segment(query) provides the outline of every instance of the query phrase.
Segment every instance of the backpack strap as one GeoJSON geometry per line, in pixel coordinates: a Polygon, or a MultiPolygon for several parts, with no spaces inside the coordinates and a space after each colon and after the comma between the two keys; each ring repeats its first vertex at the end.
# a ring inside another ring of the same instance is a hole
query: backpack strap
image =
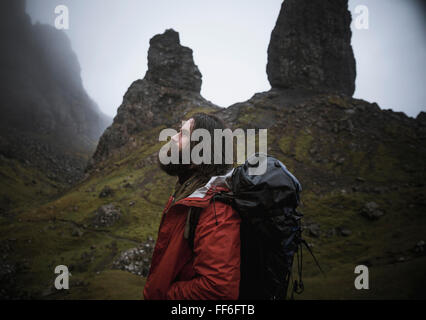
{"type": "Polygon", "coordinates": [[[188,240],[188,243],[192,251],[194,247],[195,230],[197,226],[201,212],[204,208],[196,207],[190,207],[188,211],[185,227],[184,232],[184,238],[188,240]]]}
{"type": "MultiPolygon", "coordinates": [[[[195,232],[199,219],[200,215],[204,208],[196,207],[190,207],[188,211],[184,232],[184,238],[188,240],[189,245],[192,251],[194,248],[194,244],[195,232]]],[[[233,199],[230,195],[221,192],[216,194],[212,197],[213,204],[213,208],[216,221],[216,225],[218,225],[216,214],[216,210],[215,203],[216,200],[223,202],[227,204],[231,204],[233,199]]]]}

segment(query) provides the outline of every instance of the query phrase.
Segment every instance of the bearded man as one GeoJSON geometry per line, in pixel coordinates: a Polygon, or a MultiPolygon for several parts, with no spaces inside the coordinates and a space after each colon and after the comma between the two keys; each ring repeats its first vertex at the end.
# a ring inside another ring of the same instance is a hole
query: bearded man
{"type": "Polygon", "coordinates": [[[226,129],[225,123],[216,116],[199,113],[184,122],[178,133],[172,137],[170,143],[179,150],[179,163],[164,164],[159,160],[160,168],[169,175],[177,177],[174,194],[170,197],[163,212],[150,269],[143,293],[146,300],[164,300],[168,299],[195,300],[238,299],[240,278],[240,218],[237,212],[229,205],[222,202],[214,202],[214,195],[220,192],[230,192],[229,180],[233,171],[232,164],[227,164],[225,153],[225,143],[218,151],[211,145],[211,163],[194,164],[192,160],[186,164],[183,160],[183,150],[192,150],[195,143],[191,139],[191,134],[198,129],[203,129],[208,131],[213,142],[215,129],[226,129]],[[220,152],[221,164],[214,164],[214,151],[220,152]],[[191,230],[192,222],[197,219],[195,230],[191,230]]]}

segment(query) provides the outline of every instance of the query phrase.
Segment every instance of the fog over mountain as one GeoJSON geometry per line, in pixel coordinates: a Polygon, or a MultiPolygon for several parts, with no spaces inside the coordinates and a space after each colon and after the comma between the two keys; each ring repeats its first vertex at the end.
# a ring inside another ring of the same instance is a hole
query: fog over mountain
{"type": "MultiPolygon", "coordinates": [[[[204,77],[201,93],[205,98],[222,107],[246,100],[256,92],[269,90],[270,86],[265,72],[267,61],[267,49],[282,1],[278,0],[258,1],[232,1],[220,0],[213,2],[188,0],[176,1],[151,1],[129,0],[124,1],[104,0],[83,1],[79,0],[36,0],[28,3],[28,11],[33,21],[53,24],[55,18],[54,9],[57,4],[66,4],[70,11],[70,29],[66,32],[69,36],[81,63],[83,82],[89,93],[109,116],[115,115],[130,82],[137,78],[142,78],[147,69],[147,59],[148,43],[153,34],[158,34],[169,28],[179,30],[182,44],[194,49],[194,59],[204,77]]],[[[426,44],[424,7],[421,0],[349,0],[349,8],[354,19],[358,15],[355,11],[356,5],[366,5],[369,10],[369,30],[357,30],[352,23],[353,36],[352,42],[357,65],[357,73],[355,97],[378,103],[382,108],[405,112],[409,116],[416,117],[421,110],[426,110],[426,94],[424,89],[426,81],[426,44]]]]}
{"type": "Polygon", "coordinates": [[[0,55],[0,110],[2,115],[0,119],[0,153],[8,158],[18,159],[41,169],[52,178],[71,181],[78,178],[84,167],[87,159],[94,150],[98,139],[112,119],[102,113],[98,106],[89,96],[82,85],[80,64],[67,35],[51,26],[37,23],[33,25],[29,17],[25,12],[25,0],[4,0],[0,6],[0,37],[2,44],[0,55]]]}

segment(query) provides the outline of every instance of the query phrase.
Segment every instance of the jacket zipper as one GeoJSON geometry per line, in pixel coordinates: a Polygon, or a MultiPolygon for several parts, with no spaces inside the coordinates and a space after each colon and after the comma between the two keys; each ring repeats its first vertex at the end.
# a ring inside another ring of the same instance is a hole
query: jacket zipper
{"type": "Polygon", "coordinates": [[[164,214],[168,213],[168,212],[173,205],[175,201],[175,197],[173,196],[172,195],[172,200],[166,210],[164,214]]]}

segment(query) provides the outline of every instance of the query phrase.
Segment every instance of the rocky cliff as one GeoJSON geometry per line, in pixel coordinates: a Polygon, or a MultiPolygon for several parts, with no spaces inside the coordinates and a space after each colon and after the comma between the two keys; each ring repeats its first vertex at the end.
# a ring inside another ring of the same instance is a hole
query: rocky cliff
{"type": "Polygon", "coordinates": [[[132,84],[125,95],[113,123],[102,136],[92,160],[88,167],[89,171],[105,160],[111,157],[124,157],[141,145],[140,135],[148,132],[155,127],[162,126],[170,127],[175,125],[191,112],[200,111],[213,111],[220,108],[200,95],[202,76],[194,62],[191,49],[180,45],[179,33],[170,28],[162,34],[154,36],[150,41],[150,46],[148,54],[148,69],[144,78],[136,81],[132,84]]]}
{"type": "Polygon", "coordinates": [[[71,182],[78,180],[89,157],[94,150],[98,139],[111,120],[99,110],[95,102],[89,97],[82,85],[80,65],[65,33],[47,25],[32,25],[25,12],[25,0],[7,0],[1,2],[0,19],[0,37],[2,44],[0,55],[0,111],[2,115],[0,119],[0,151],[3,156],[18,159],[25,163],[33,165],[58,181],[71,182]]]}
{"type": "Polygon", "coordinates": [[[350,96],[354,93],[356,72],[355,60],[351,44],[351,15],[348,9],[347,1],[337,0],[324,1],[318,0],[285,0],[283,4],[275,27],[272,33],[268,53],[267,75],[270,83],[273,88],[304,88],[314,90],[318,92],[334,92],[343,93],[350,96]]]}

